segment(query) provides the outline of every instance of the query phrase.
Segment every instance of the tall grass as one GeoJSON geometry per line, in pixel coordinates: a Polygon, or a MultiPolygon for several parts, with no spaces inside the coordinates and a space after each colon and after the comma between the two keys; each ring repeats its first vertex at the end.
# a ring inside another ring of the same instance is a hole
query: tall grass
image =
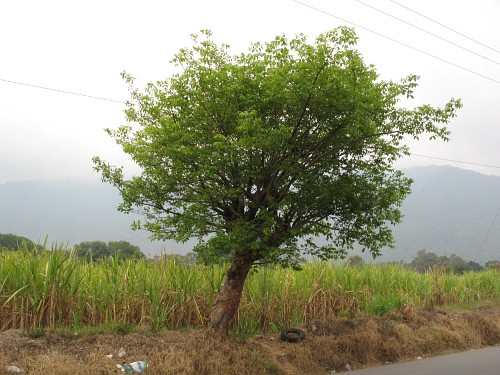
{"type": "MultiPolygon", "coordinates": [[[[68,251],[54,249],[50,251],[0,251],[0,330],[15,328],[26,330],[57,327],[69,327],[73,328],[114,324],[143,325],[155,330],[168,329],[179,329],[204,326],[212,303],[223,279],[226,266],[185,266],[168,257],[163,257],[159,261],[143,260],[120,261],[116,258],[90,264],[76,258],[68,251]]],[[[381,265],[347,266],[326,262],[312,261],[305,264],[301,271],[279,268],[262,268],[251,273],[246,284],[235,326],[242,333],[253,333],[261,331],[275,331],[283,327],[318,319],[326,320],[338,316],[355,316],[361,314],[381,314],[408,304],[428,308],[453,303],[466,303],[499,297],[500,293],[500,274],[493,270],[461,275],[448,274],[437,268],[422,275],[398,265],[381,265]]]]}

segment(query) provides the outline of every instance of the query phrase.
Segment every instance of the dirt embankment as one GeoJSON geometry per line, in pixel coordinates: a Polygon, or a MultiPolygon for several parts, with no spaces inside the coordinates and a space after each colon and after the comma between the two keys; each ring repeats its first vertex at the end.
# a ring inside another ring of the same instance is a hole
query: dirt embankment
{"type": "Polygon", "coordinates": [[[346,370],[346,365],[353,369],[389,363],[500,344],[500,307],[483,307],[472,311],[447,313],[438,311],[416,311],[408,309],[383,317],[364,317],[353,319],[336,319],[330,322],[314,321],[301,328],[307,333],[304,342],[294,344],[281,342],[278,335],[265,335],[247,339],[234,339],[218,340],[203,331],[193,332],[171,332],[158,334],[136,333],[125,335],[112,335],[106,334],[82,335],[47,333],[43,336],[35,339],[25,336],[15,330],[0,333],[0,374],[8,373],[4,368],[10,365],[20,367],[25,374],[72,374],[118,374],[117,363],[145,360],[150,364],[146,374],[197,374],[278,374],[325,375],[346,370]],[[126,354],[122,359],[116,356],[120,348],[125,348],[126,354]],[[113,354],[113,359],[108,358],[107,354],[113,354]]]}

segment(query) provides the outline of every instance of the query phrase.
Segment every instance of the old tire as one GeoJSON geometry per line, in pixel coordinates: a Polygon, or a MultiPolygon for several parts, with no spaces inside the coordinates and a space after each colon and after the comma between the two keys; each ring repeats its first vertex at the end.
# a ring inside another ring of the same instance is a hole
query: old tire
{"type": "Polygon", "coordinates": [[[293,328],[289,329],[285,329],[281,331],[280,340],[286,342],[292,343],[296,343],[304,340],[305,338],[305,334],[302,330],[293,328]]]}

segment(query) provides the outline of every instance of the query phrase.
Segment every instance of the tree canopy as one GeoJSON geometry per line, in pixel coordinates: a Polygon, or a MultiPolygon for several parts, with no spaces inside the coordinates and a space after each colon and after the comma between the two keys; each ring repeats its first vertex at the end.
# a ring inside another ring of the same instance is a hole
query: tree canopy
{"type": "MultiPolygon", "coordinates": [[[[439,256],[432,252],[428,252],[425,250],[421,250],[417,252],[417,256],[408,264],[408,266],[418,272],[423,273],[429,271],[435,267],[442,268],[450,272],[461,274],[468,271],[480,271],[484,268],[479,264],[473,261],[466,261],[456,254],[452,254],[449,256],[439,256]]],[[[488,267],[488,263],[486,263],[486,268],[488,267]]]]}
{"type": "MultiPolygon", "coordinates": [[[[181,71],[164,80],[149,84],[142,92],[136,88],[131,74],[123,73],[132,93],[126,112],[127,124],[108,132],[141,169],[141,174],[128,179],[121,168],[95,157],[94,162],[104,181],[110,182],[120,190],[124,202],[118,208],[124,212],[139,212],[145,219],[134,223],[134,229],[144,228],[152,233],[153,238],[183,241],[195,237],[200,241],[195,251],[205,258],[228,259],[231,265],[213,311],[226,303],[226,312],[236,307],[247,272],[252,265],[262,263],[299,264],[301,254],[308,253],[324,259],[343,256],[357,243],[376,256],[382,247],[392,245],[391,226],[401,221],[400,204],[409,193],[411,181],[392,166],[395,160],[409,153],[405,140],[422,136],[448,140],[449,132],[445,126],[460,106],[460,101],[452,99],[440,109],[425,104],[409,110],[400,104],[401,97],[411,99],[419,77],[410,75],[398,82],[380,80],[374,67],[366,64],[355,47],[357,38],[353,29],[342,27],[320,35],[311,43],[303,34],[290,39],[280,35],[270,42],[252,44],[246,54],[230,55],[228,46],[214,43],[208,30],[193,36],[194,45],[179,52],[172,61],[181,71]],[[314,240],[323,236],[322,246],[314,240]]],[[[217,329],[226,329],[229,312],[217,329]]]]}
{"type": "Polygon", "coordinates": [[[490,269],[494,269],[500,271],[500,261],[498,260],[492,260],[485,263],[485,268],[490,269]]]}
{"type": "Polygon", "coordinates": [[[36,248],[36,244],[32,241],[26,237],[20,236],[13,234],[0,234],[0,250],[6,249],[9,250],[16,250],[25,248],[25,247],[31,250],[36,248]]]}
{"type": "Polygon", "coordinates": [[[102,241],[85,241],[75,246],[75,255],[88,261],[94,261],[94,262],[116,256],[123,260],[130,259],[130,258],[137,259],[143,258],[144,256],[139,247],[132,244],[126,241],[113,241],[106,243],[102,241]]]}

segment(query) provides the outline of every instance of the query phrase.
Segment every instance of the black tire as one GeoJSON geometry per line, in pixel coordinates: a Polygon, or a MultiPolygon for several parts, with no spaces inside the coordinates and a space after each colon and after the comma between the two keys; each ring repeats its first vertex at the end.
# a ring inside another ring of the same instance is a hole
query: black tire
{"type": "Polygon", "coordinates": [[[286,342],[292,343],[296,343],[304,340],[305,338],[305,332],[299,329],[292,328],[290,329],[285,329],[281,331],[280,340],[286,342]]]}

